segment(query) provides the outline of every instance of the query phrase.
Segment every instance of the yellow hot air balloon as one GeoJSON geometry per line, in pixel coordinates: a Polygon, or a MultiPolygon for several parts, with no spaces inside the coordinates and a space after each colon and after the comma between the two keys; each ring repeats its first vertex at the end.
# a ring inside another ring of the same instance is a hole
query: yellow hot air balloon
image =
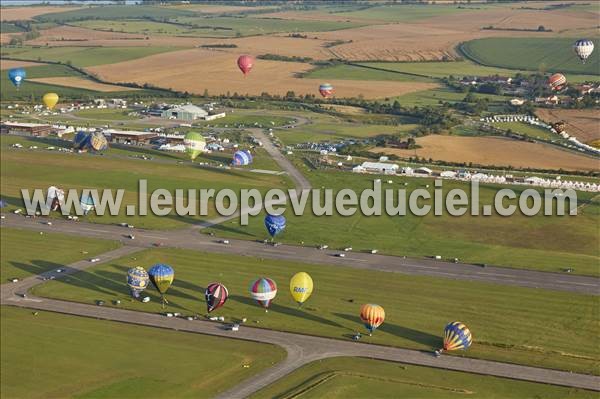
{"type": "Polygon", "coordinates": [[[300,306],[309,298],[312,293],[313,289],[313,281],[309,274],[305,272],[299,272],[292,277],[290,281],[290,291],[293,298],[300,306]]]}
{"type": "Polygon", "coordinates": [[[59,96],[55,93],[46,93],[43,97],[43,101],[47,108],[51,110],[53,109],[58,102],[59,98],[59,96]]]}

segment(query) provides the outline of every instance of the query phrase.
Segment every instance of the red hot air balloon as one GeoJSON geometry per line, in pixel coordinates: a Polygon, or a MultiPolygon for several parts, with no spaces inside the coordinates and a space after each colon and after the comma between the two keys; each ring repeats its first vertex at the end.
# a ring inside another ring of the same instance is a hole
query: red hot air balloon
{"type": "Polygon", "coordinates": [[[324,83],[319,86],[319,91],[321,95],[325,98],[331,97],[333,93],[333,87],[331,84],[327,83],[324,83]]]}
{"type": "Polygon", "coordinates": [[[562,74],[558,73],[554,73],[556,74],[551,75],[548,80],[548,83],[552,90],[557,91],[562,90],[565,86],[567,82],[566,77],[562,74]]]}
{"type": "Polygon", "coordinates": [[[249,73],[253,66],[254,62],[254,58],[248,55],[243,55],[238,58],[237,62],[238,66],[242,72],[245,76],[249,73]]]}

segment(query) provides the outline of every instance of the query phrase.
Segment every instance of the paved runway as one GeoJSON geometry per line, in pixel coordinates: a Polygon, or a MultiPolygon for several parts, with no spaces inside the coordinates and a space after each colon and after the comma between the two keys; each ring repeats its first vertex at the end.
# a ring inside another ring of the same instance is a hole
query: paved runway
{"type": "Polygon", "coordinates": [[[44,218],[27,218],[18,215],[8,214],[2,222],[2,226],[21,228],[49,232],[58,232],[106,239],[121,240],[128,245],[146,247],[150,247],[159,242],[165,246],[224,254],[233,254],[237,255],[345,267],[351,268],[455,279],[570,292],[592,295],[600,295],[600,279],[595,277],[488,266],[484,268],[480,266],[467,264],[457,264],[430,259],[406,258],[366,253],[348,252],[344,258],[334,256],[341,251],[319,250],[314,247],[283,245],[276,247],[260,242],[229,239],[230,244],[223,244],[213,237],[198,232],[195,228],[182,230],[161,231],[124,228],[116,225],[105,225],[52,219],[52,226],[46,226],[44,218]],[[126,239],[127,234],[135,234],[135,240],[126,239]]]}

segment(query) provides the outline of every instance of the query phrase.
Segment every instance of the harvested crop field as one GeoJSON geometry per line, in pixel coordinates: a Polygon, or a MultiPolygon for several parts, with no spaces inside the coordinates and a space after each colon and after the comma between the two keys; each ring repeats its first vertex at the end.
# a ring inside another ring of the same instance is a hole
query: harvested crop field
{"type": "MultiPolygon", "coordinates": [[[[291,62],[256,60],[254,68],[247,77],[243,77],[236,64],[237,54],[199,49],[193,49],[161,54],[114,64],[91,67],[90,71],[97,74],[104,80],[114,82],[135,82],[140,84],[149,83],[155,86],[200,94],[206,89],[210,95],[231,93],[259,95],[263,92],[284,95],[289,91],[293,91],[297,94],[318,94],[319,80],[297,78],[295,74],[305,72],[311,68],[310,64],[291,62]],[[176,59],[177,69],[172,67],[176,59]]],[[[436,87],[437,84],[416,82],[329,80],[336,88],[336,97],[350,97],[362,94],[365,98],[378,98],[395,96],[436,87]]]]}
{"type": "Polygon", "coordinates": [[[26,61],[18,61],[12,60],[0,59],[0,70],[4,70],[8,69],[21,67],[25,68],[26,67],[44,65],[43,63],[32,62],[26,61]]]}
{"type": "Polygon", "coordinates": [[[579,140],[586,143],[590,143],[595,141],[600,140],[600,113],[597,109],[581,110],[559,109],[538,109],[535,114],[541,119],[547,122],[552,123],[559,121],[566,121],[566,131],[569,135],[574,136],[579,140]]]}
{"type": "Polygon", "coordinates": [[[84,78],[74,77],[47,77],[45,78],[39,78],[29,79],[29,81],[53,85],[61,86],[78,88],[102,92],[117,92],[139,90],[139,89],[122,86],[99,83],[84,78]]]}
{"type": "Polygon", "coordinates": [[[47,6],[41,6],[37,7],[2,7],[0,11],[1,19],[2,21],[6,21],[29,20],[38,15],[50,13],[63,12],[77,9],[80,7],[71,7],[55,6],[51,7],[47,6]]]}
{"type": "Polygon", "coordinates": [[[569,151],[562,150],[550,145],[526,142],[496,137],[469,137],[430,135],[425,137],[417,138],[416,143],[422,147],[415,150],[405,150],[390,148],[375,148],[371,151],[397,155],[405,158],[417,156],[425,158],[450,162],[461,162],[490,166],[510,166],[516,168],[523,168],[577,170],[583,171],[598,170],[598,160],[590,157],[573,153],[569,151]]]}

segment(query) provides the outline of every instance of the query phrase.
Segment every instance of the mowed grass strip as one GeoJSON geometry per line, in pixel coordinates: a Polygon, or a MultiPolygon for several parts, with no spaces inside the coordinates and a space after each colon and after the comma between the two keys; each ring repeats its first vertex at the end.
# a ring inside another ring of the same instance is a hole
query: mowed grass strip
{"type": "Polygon", "coordinates": [[[1,310],[1,356],[2,375],[0,386],[4,398],[47,398],[51,397],[110,398],[142,397],[161,398],[185,397],[208,398],[228,389],[282,360],[285,355],[284,350],[276,346],[166,330],[39,311],[36,316],[30,311],[4,306],[1,310]]]}
{"type": "MultiPolygon", "coordinates": [[[[125,207],[129,204],[138,206],[139,180],[146,179],[148,183],[148,202],[154,189],[168,189],[174,196],[175,190],[180,189],[187,195],[188,189],[213,189],[217,191],[228,188],[237,191],[243,188],[255,188],[263,192],[272,187],[286,187],[290,181],[284,176],[253,173],[238,169],[229,170],[204,168],[188,162],[181,164],[168,160],[155,160],[149,161],[111,156],[111,148],[106,151],[107,155],[64,153],[43,150],[45,146],[57,146],[56,141],[49,141],[45,144],[35,142],[39,150],[27,150],[28,141],[21,137],[2,136],[1,184],[0,189],[3,199],[13,206],[23,206],[20,189],[32,190],[38,188],[45,190],[51,185],[55,185],[65,190],[73,188],[80,190],[85,188],[125,190],[119,216],[109,216],[107,207],[105,216],[89,215],[84,219],[97,223],[129,222],[137,227],[166,229],[180,227],[203,220],[202,216],[177,216],[174,211],[167,216],[161,217],[154,215],[148,207],[148,216],[141,216],[137,211],[135,216],[126,216],[125,207]],[[21,149],[10,148],[11,143],[20,142],[25,148],[21,149]]],[[[208,210],[209,217],[215,216],[214,201],[209,199],[208,210]]],[[[196,200],[199,205],[200,199],[198,193],[196,200]]]]}
{"type": "Polygon", "coordinates": [[[480,399],[487,398],[513,398],[517,399],[534,398],[558,399],[571,398],[596,398],[596,393],[589,391],[514,380],[397,363],[363,358],[341,357],[320,360],[306,365],[252,395],[250,399],[277,398],[288,398],[300,396],[307,399],[314,398],[344,399],[349,398],[372,398],[375,392],[378,398],[420,398],[437,399],[475,397],[480,399]]]}
{"type": "Polygon", "coordinates": [[[143,292],[151,298],[149,304],[131,300],[125,281],[127,269],[134,266],[150,267],[156,263],[167,263],[175,269],[175,281],[167,293],[169,304],[166,310],[190,314],[205,314],[204,289],[209,282],[218,281],[226,285],[230,295],[226,305],[210,315],[225,316],[227,321],[247,317],[249,327],[274,329],[348,340],[355,331],[366,332],[359,318],[360,306],[365,303],[377,303],[385,308],[386,321],[371,337],[365,336],[363,342],[425,350],[438,349],[442,344],[442,331],[447,322],[458,320],[466,323],[472,331],[475,343],[469,351],[455,354],[482,358],[597,374],[600,351],[597,316],[600,304],[597,297],[568,293],[391,273],[283,261],[164,248],[150,250],[94,267],[83,272],[38,286],[34,290],[35,295],[88,303],[103,299],[109,307],[112,300],[121,299],[121,307],[148,312],[162,312],[159,296],[153,288],[143,292]],[[248,285],[260,276],[271,277],[278,285],[279,291],[267,314],[248,294],[248,285]],[[312,296],[301,308],[293,301],[289,292],[289,281],[292,275],[303,270],[312,276],[315,286],[312,296]]]}
{"type": "MultiPolygon", "coordinates": [[[[462,52],[473,61],[483,65],[515,69],[524,69],[532,71],[546,71],[579,74],[600,75],[600,56],[598,51],[591,54],[585,64],[574,54],[572,47],[577,38],[486,38],[473,40],[465,43],[461,46],[462,52]]],[[[600,37],[590,37],[595,43],[599,43],[600,37]]]]}
{"type": "Polygon", "coordinates": [[[13,278],[23,278],[50,270],[115,249],[120,246],[117,241],[113,241],[54,233],[46,233],[42,235],[35,231],[2,227],[0,234],[1,241],[0,274],[1,284],[6,283],[13,278]]]}
{"type": "MultiPolygon", "coordinates": [[[[470,216],[468,209],[466,215],[454,217],[444,210],[441,216],[433,215],[434,195],[434,179],[393,176],[362,175],[345,172],[309,170],[307,166],[296,162],[297,167],[304,171],[314,188],[333,189],[333,199],[338,191],[349,188],[359,195],[364,189],[372,189],[374,180],[381,179],[383,189],[406,190],[406,203],[415,189],[426,189],[432,198],[426,203],[433,207],[430,213],[423,217],[410,214],[407,204],[407,216],[387,216],[383,192],[382,216],[364,216],[358,211],[353,216],[341,216],[333,209],[333,216],[315,216],[311,211],[312,197],[308,201],[303,216],[295,216],[289,202],[285,213],[288,228],[276,239],[285,243],[311,245],[327,244],[332,248],[352,247],[357,251],[376,249],[384,253],[402,256],[432,256],[439,255],[447,259],[459,258],[462,262],[487,264],[558,272],[570,266],[577,274],[599,275],[600,260],[597,245],[600,235],[597,228],[600,211],[600,203],[593,193],[577,192],[579,208],[577,216],[544,216],[542,206],[542,214],[530,217],[517,212],[513,216],[505,217],[497,215],[482,216],[481,207],[478,216],[470,216]]],[[[263,222],[264,215],[249,218],[249,226],[240,226],[236,219],[211,229],[220,235],[245,239],[263,239],[268,237],[263,222]]],[[[480,207],[485,204],[493,205],[495,195],[500,189],[511,188],[518,195],[526,189],[532,187],[480,184],[480,207]]],[[[442,199],[452,189],[461,189],[471,198],[471,185],[464,182],[443,180],[442,199]]],[[[505,206],[519,204],[513,200],[504,202],[505,206]]],[[[397,195],[393,203],[397,205],[397,195]]]]}

